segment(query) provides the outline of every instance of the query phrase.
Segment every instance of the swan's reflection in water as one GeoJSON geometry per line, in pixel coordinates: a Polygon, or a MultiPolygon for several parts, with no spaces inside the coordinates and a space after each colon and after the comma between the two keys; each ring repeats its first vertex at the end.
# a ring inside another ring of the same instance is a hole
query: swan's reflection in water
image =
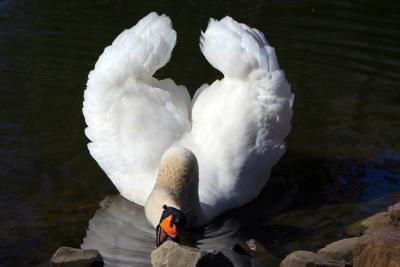
{"type": "MultiPolygon", "coordinates": [[[[143,207],[137,205],[124,199],[119,195],[106,197],[100,204],[100,208],[89,222],[89,226],[86,235],[81,246],[83,248],[90,248],[99,250],[102,255],[107,266],[151,266],[150,259],[150,252],[155,249],[155,231],[146,220],[143,207]]],[[[237,266],[250,266],[249,258],[233,252],[232,248],[238,241],[238,237],[239,223],[229,219],[226,219],[222,221],[216,222],[196,231],[191,231],[186,233],[182,233],[181,239],[183,244],[198,247],[202,250],[217,250],[221,251],[237,266]]]]}

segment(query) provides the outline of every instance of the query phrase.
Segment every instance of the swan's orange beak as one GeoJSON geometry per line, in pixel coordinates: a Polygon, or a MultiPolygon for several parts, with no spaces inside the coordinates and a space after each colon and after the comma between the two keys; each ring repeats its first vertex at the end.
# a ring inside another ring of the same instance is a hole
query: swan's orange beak
{"type": "Polygon", "coordinates": [[[177,235],[177,228],[175,224],[173,223],[172,218],[173,220],[173,215],[170,215],[168,216],[160,222],[160,226],[164,232],[168,234],[170,237],[175,238],[177,235]]]}
{"type": "Polygon", "coordinates": [[[157,227],[157,237],[156,244],[158,248],[163,243],[169,239],[169,238],[176,242],[179,242],[177,227],[173,221],[173,215],[171,214],[163,219],[159,224],[157,227]]]}

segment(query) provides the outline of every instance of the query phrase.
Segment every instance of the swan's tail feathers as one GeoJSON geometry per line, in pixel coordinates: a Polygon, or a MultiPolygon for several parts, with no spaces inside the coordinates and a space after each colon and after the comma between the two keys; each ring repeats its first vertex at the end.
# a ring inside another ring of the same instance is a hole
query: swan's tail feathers
{"type": "Polygon", "coordinates": [[[207,29],[202,35],[200,42],[200,47],[204,55],[211,65],[222,72],[225,77],[238,78],[247,78],[254,70],[261,70],[268,73],[279,70],[279,66],[276,57],[274,49],[268,45],[263,34],[259,31],[244,24],[238,22],[227,16],[220,20],[210,19],[207,29]]]}
{"type": "Polygon", "coordinates": [[[149,78],[160,68],[164,66],[169,61],[174,46],[176,42],[176,33],[172,28],[171,20],[165,15],[160,15],[154,12],[148,15],[139,21],[136,25],[129,29],[124,31],[113,41],[112,45],[108,46],[98,60],[93,71],[88,78],[103,78],[101,82],[108,82],[117,83],[124,82],[128,77],[141,78],[149,78]]]}

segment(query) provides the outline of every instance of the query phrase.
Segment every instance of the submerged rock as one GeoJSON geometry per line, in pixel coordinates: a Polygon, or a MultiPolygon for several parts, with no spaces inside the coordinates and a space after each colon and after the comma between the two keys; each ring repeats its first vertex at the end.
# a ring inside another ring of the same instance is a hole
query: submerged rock
{"type": "Polygon", "coordinates": [[[363,225],[363,221],[366,219],[361,219],[354,222],[346,227],[344,233],[350,236],[361,236],[367,230],[367,226],[363,225]]]}
{"type": "Polygon", "coordinates": [[[265,247],[259,242],[258,241],[253,239],[250,239],[246,241],[242,241],[236,244],[233,249],[236,251],[240,253],[244,253],[252,257],[255,257],[260,256],[265,253],[267,252],[265,247]]]}
{"type": "Polygon", "coordinates": [[[358,241],[353,251],[353,267],[372,267],[381,266],[392,267],[396,267],[400,266],[400,232],[383,232],[378,231],[364,234],[358,241]]]}
{"type": "Polygon", "coordinates": [[[389,213],[390,223],[395,227],[399,229],[400,227],[400,202],[394,205],[389,207],[388,209],[389,213]]]}
{"type": "Polygon", "coordinates": [[[387,212],[381,212],[362,220],[360,220],[352,224],[346,228],[346,233],[350,235],[357,236],[359,236],[365,233],[369,233],[377,231],[386,232],[391,232],[396,230],[396,229],[390,222],[389,213],[387,212]]]}
{"type": "Polygon", "coordinates": [[[87,249],[80,249],[69,247],[60,247],[54,254],[50,260],[50,266],[57,267],[99,267],[104,265],[103,260],[100,254],[97,250],[87,249]]]}
{"type": "Polygon", "coordinates": [[[233,248],[234,251],[240,254],[245,254],[255,259],[251,261],[259,262],[261,264],[266,265],[270,265],[276,263],[276,265],[279,264],[280,260],[268,251],[263,244],[254,239],[250,239],[246,241],[242,241],[236,244],[233,248]]]}
{"type": "Polygon", "coordinates": [[[352,265],[353,254],[353,250],[359,238],[360,237],[355,237],[353,238],[348,238],[340,240],[339,240],[328,245],[318,251],[318,255],[324,256],[330,258],[344,264],[352,265]]]}
{"type": "Polygon", "coordinates": [[[284,260],[281,262],[280,267],[339,267],[343,266],[342,264],[336,261],[315,253],[307,251],[295,251],[286,256],[284,260]]]}
{"type": "Polygon", "coordinates": [[[228,267],[233,267],[233,263],[221,252],[211,251],[207,251],[203,252],[196,248],[181,245],[169,240],[164,243],[158,248],[151,253],[151,262],[154,267],[188,267],[192,266],[201,267],[209,266],[228,267]]]}

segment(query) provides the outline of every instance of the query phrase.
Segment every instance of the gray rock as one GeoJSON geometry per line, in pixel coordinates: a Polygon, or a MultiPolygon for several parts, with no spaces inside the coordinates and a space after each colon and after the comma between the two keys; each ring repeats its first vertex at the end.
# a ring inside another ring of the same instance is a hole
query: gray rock
{"type": "Polygon", "coordinates": [[[338,262],[334,260],[327,258],[321,255],[316,254],[312,252],[306,251],[295,251],[286,256],[284,260],[281,262],[280,267],[337,267],[344,266],[338,262]]]}
{"type": "Polygon", "coordinates": [[[364,235],[359,239],[353,251],[353,267],[374,267],[379,266],[392,267],[396,267],[400,266],[400,231],[392,232],[383,232],[375,231],[364,235]]]}
{"type": "Polygon", "coordinates": [[[154,267],[170,267],[174,266],[178,267],[183,266],[181,267],[187,266],[187,267],[191,266],[195,266],[201,257],[201,253],[199,249],[189,247],[180,245],[172,241],[168,240],[155,250],[151,254],[151,262],[154,267]]]}
{"type": "Polygon", "coordinates": [[[193,266],[202,267],[207,266],[230,267],[234,265],[222,252],[210,251],[201,252],[199,249],[181,245],[169,240],[164,243],[158,248],[151,253],[151,262],[154,267],[189,267],[193,266]]]}
{"type": "Polygon", "coordinates": [[[54,254],[50,260],[49,265],[55,267],[98,267],[104,265],[102,258],[100,254],[97,250],[85,249],[80,249],[69,247],[60,247],[54,254]]]}
{"type": "Polygon", "coordinates": [[[360,237],[355,237],[353,238],[348,238],[340,240],[339,240],[328,245],[318,251],[318,255],[319,255],[330,258],[337,261],[342,263],[343,264],[352,264],[353,254],[353,250],[359,238],[360,237]]]}
{"type": "Polygon", "coordinates": [[[395,227],[398,228],[400,228],[400,202],[392,206],[390,206],[388,210],[389,212],[390,223],[395,227]]]}

